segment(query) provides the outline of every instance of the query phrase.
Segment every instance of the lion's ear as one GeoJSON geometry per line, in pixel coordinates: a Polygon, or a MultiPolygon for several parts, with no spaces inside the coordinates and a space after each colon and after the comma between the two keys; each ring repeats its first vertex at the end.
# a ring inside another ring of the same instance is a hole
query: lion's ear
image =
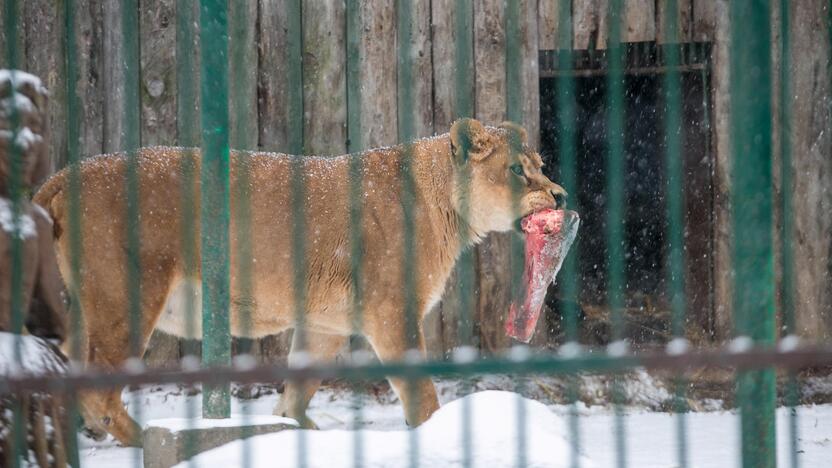
{"type": "Polygon", "coordinates": [[[507,130],[511,136],[519,136],[521,144],[527,144],[528,140],[528,134],[526,130],[521,126],[513,122],[508,121],[504,121],[499,127],[507,130]]]}
{"type": "Polygon", "coordinates": [[[466,163],[469,159],[480,160],[486,157],[491,153],[490,148],[490,136],[482,123],[477,120],[468,118],[464,118],[456,121],[451,127],[450,134],[452,149],[455,158],[459,163],[466,163]]]}

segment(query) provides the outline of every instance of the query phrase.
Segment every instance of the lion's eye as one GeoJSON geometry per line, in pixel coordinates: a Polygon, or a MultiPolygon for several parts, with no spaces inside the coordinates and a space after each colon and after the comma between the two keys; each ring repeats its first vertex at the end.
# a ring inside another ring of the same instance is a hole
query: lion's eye
{"type": "Polygon", "coordinates": [[[524,174],[523,168],[521,164],[515,164],[511,166],[510,165],[510,170],[516,175],[521,176],[525,175],[524,174]]]}

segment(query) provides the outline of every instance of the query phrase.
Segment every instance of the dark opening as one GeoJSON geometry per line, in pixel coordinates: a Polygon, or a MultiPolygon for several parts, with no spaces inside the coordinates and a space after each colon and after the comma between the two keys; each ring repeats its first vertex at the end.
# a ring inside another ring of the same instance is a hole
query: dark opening
{"type": "MultiPolygon", "coordinates": [[[[660,63],[641,63],[639,67],[630,67],[625,76],[625,226],[624,230],[626,283],[625,287],[626,315],[630,328],[627,335],[637,340],[661,339],[667,332],[666,319],[657,325],[654,318],[669,315],[666,260],[665,149],[663,70],[660,63]],[[639,320],[648,316],[651,324],[646,328],[639,320]]],[[[682,87],[682,124],[680,130],[684,171],[686,292],[689,328],[708,335],[713,331],[712,270],[713,205],[712,164],[710,147],[708,73],[707,66],[681,67],[682,87]]],[[[602,69],[573,71],[576,88],[576,109],[578,188],[569,198],[570,207],[579,210],[582,220],[579,242],[579,297],[561,299],[577,299],[583,310],[605,311],[608,251],[605,240],[607,191],[606,187],[607,115],[606,77],[602,69]]],[[[556,73],[543,73],[540,81],[541,103],[541,154],[546,164],[544,172],[555,181],[560,181],[558,145],[562,127],[558,114],[558,81],[564,75],[556,73]]]]}

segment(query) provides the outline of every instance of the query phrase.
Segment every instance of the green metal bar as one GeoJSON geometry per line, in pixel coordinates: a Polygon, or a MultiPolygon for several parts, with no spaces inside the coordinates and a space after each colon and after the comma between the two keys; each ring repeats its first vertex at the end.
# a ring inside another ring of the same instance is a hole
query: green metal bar
{"type": "MultiPolygon", "coordinates": [[[[81,112],[82,104],[77,90],[80,74],[76,36],[76,10],[74,0],[63,0],[65,27],[64,43],[66,80],[66,114],[67,150],[66,159],[68,166],[68,217],[69,223],[68,242],[69,246],[68,255],[73,281],[67,285],[70,301],[69,315],[71,340],[68,358],[76,362],[82,362],[86,350],[82,349],[82,315],[80,299],[80,292],[83,287],[81,274],[83,250],[82,237],[82,190],[80,164],[81,112]]],[[[68,462],[73,466],[80,466],[79,446],[76,431],[68,431],[67,438],[68,462]]],[[[69,421],[76,421],[80,418],[76,392],[71,392],[66,416],[69,421]]]]}
{"type": "MultiPolygon", "coordinates": [[[[504,3],[505,31],[506,115],[509,121],[522,125],[524,116],[522,100],[524,87],[521,73],[523,69],[520,52],[522,48],[521,9],[520,1],[509,1],[504,3]]],[[[524,265],[524,241],[520,235],[511,235],[509,257],[511,276],[510,286],[512,298],[515,303],[522,303],[524,292],[522,281],[524,265]]],[[[516,408],[518,437],[516,449],[517,453],[516,464],[519,468],[527,465],[527,418],[524,400],[519,396],[526,384],[525,378],[519,376],[516,380],[517,404],[516,408]]],[[[519,216],[521,185],[519,177],[510,177],[510,183],[513,212],[519,216]]],[[[518,155],[523,154],[523,142],[515,131],[509,137],[509,146],[512,153],[518,155]]]]}
{"type": "MultiPolygon", "coordinates": [[[[229,177],[229,124],[228,101],[228,36],[227,3],[220,0],[201,0],[200,23],[201,55],[201,111],[202,133],[201,196],[201,270],[202,277],[203,363],[210,365],[229,364],[231,356],[231,344],[229,318],[229,226],[230,222],[229,177]]],[[[206,386],[203,390],[203,418],[226,418],[230,416],[230,387],[228,383],[206,386]]]]}
{"type": "MultiPolygon", "coordinates": [[[[576,89],[574,77],[571,73],[565,73],[557,79],[557,103],[560,131],[558,155],[560,183],[571,196],[572,209],[581,210],[577,207],[578,197],[577,144],[576,111],[576,89]]],[[[574,346],[579,342],[579,309],[577,305],[579,300],[579,266],[580,238],[577,237],[572,248],[573,254],[565,257],[560,280],[560,284],[566,301],[562,302],[566,342],[574,346]]],[[[558,69],[564,71],[573,69],[573,16],[571,0],[558,0],[558,69]]],[[[579,380],[576,374],[567,380],[567,398],[570,403],[568,426],[569,425],[571,453],[570,464],[572,468],[579,468],[581,443],[577,401],[579,397],[579,380]]]]}
{"type": "MultiPolygon", "coordinates": [[[[416,227],[414,213],[414,207],[416,200],[416,189],[412,161],[413,157],[412,142],[415,138],[413,82],[412,18],[414,2],[406,0],[399,0],[396,5],[397,25],[397,112],[398,140],[404,144],[401,166],[402,183],[401,190],[402,218],[404,234],[402,276],[402,289],[405,294],[405,311],[404,342],[408,350],[419,349],[419,313],[416,301],[416,259],[415,255],[416,227]]],[[[417,431],[411,430],[409,434],[409,467],[414,468],[419,465],[420,444],[417,431]]],[[[418,400],[419,395],[412,380],[408,380],[407,390],[411,403],[410,408],[406,408],[410,422],[416,420],[418,410],[422,402],[418,400]]]]}
{"type": "MultiPolygon", "coordinates": [[[[23,306],[23,275],[24,265],[21,223],[25,187],[23,181],[24,151],[15,144],[20,129],[21,117],[16,105],[16,71],[20,60],[17,39],[19,6],[17,0],[6,0],[5,7],[6,48],[5,52],[10,72],[10,84],[9,99],[11,104],[9,119],[11,135],[9,141],[7,153],[8,161],[7,187],[11,205],[13,229],[7,234],[10,239],[11,276],[7,279],[2,277],[2,281],[10,281],[9,309],[11,313],[10,332],[14,334],[13,359],[17,362],[23,361],[22,348],[22,334],[24,326],[25,314],[23,306]]],[[[12,420],[10,453],[6,455],[12,466],[16,468],[26,456],[26,445],[27,425],[25,416],[27,409],[23,406],[20,398],[14,397],[12,407],[12,420]]]]}
{"type": "Polygon", "coordinates": [[[287,123],[287,135],[288,139],[286,153],[297,155],[303,154],[303,142],[304,138],[303,125],[303,114],[304,110],[303,95],[303,83],[302,50],[303,43],[302,28],[302,0],[287,0],[286,8],[287,22],[287,58],[288,62],[287,73],[287,80],[288,84],[287,99],[288,115],[293,116],[287,123]]]}
{"type": "MultiPolygon", "coordinates": [[[[733,301],[737,335],[750,337],[760,344],[772,344],[775,338],[772,219],[772,186],[771,101],[770,0],[749,0],[731,3],[731,124],[733,158],[732,185],[732,209],[734,238],[732,256],[735,276],[733,301]]],[[[737,373],[737,398],[741,416],[743,467],[772,467],[776,466],[775,423],[775,372],[771,369],[737,373]]]]}
{"type": "MultiPolygon", "coordinates": [[[[347,70],[346,80],[347,88],[347,149],[351,153],[349,170],[350,176],[350,274],[352,281],[352,299],[351,316],[353,335],[361,335],[363,328],[363,309],[362,305],[363,287],[362,255],[363,251],[362,211],[363,160],[360,152],[363,148],[363,142],[361,122],[361,102],[362,98],[360,73],[361,57],[360,51],[361,29],[360,0],[346,0],[346,18],[347,70]]],[[[358,468],[364,466],[364,445],[360,425],[363,418],[363,412],[360,386],[356,382],[354,386],[353,439],[353,467],[358,468]]],[[[359,352],[359,340],[351,340],[351,352],[359,352]]]]}
{"type": "MultiPolygon", "coordinates": [[[[300,254],[292,256],[294,315],[295,327],[293,333],[293,349],[303,350],[306,344],[305,329],[306,289],[305,279],[307,268],[305,258],[305,241],[306,227],[304,211],[305,188],[304,171],[304,145],[303,118],[304,112],[303,89],[303,38],[302,29],[303,13],[301,0],[289,0],[286,5],[287,25],[287,58],[289,65],[287,70],[288,92],[288,114],[292,116],[287,124],[288,146],[287,150],[291,155],[291,208],[293,224],[292,231],[292,251],[300,254]]],[[[304,431],[297,431],[297,465],[304,468],[307,464],[307,443],[304,431]]]]}
{"type": "Polygon", "coordinates": [[[141,340],[141,285],[139,201],[139,169],[140,125],[139,120],[141,113],[139,97],[139,41],[138,0],[121,0],[122,40],[123,54],[120,66],[123,76],[124,106],[121,110],[124,126],[123,149],[127,156],[127,166],[125,180],[127,196],[126,204],[127,272],[127,292],[129,312],[129,347],[131,356],[141,358],[142,345],[141,340]]]}
{"type": "MultiPolygon", "coordinates": [[[[667,0],[665,4],[665,15],[664,19],[666,38],[663,52],[666,58],[667,71],[663,78],[665,113],[665,143],[666,199],[668,254],[666,269],[668,276],[669,294],[671,302],[671,327],[674,338],[685,339],[685,274],[684,251],[684,173],[681,140],[682,125],[681,120],[681,78],[678,68],[680,61],[680,44],[678,27],[679,17],[679,6],[676,0],[667,0]]],[[[676,422],[677,448],[678,465],[683,468],[688,466],[687,424],[685,415],[686,407],[685,391],[687,381],[681,375],[674,379],[675,388],[674,407],[676,422]]]]}
{"type": "MultiPolygon", "coordinates": [[[[624,94],[623,51],[621,43],[623,16],[623,0],[609,0],[608,21],[609,28],[607,50],[608,65],[607,86],[608,112],[608,125],[607,129],[608,145],[606,167],[607,193],[606,242],[608,256],[607,275],[607,287],[608,305],[611,315],[613,341],[624,339],[623,287],[624,283],[624,238],[623,234],[624,214],[624,94]]],[[[612,396],[615,407],[614,429],[616,450],[616,465],[620,468],[625,468],[627,459],[625,424],[622,407],[623,393],[622,383],[619,378],[613,378],[612,396]]]]}
{"type": "MultiPolygon", "coordinates": [[[[454,44],[455,58],[454,95],[454,110],[456,118],[472,117],[474,112],[473,99],[474,87],[470,85],[474,82],[473,65],[473,31],[472,22],[473,8],[470,0],[456,0],[454,4],[454,44]]],[[[466,348],[472,345],[472,328],[474,284],[473,278],[474,260],[474,250],[465,248],[469,240],[464,229],[460,231],[459,241],[463,250],[457,262],[457,272],[459,285],[457,326],[458,344],[466,348]]],[[[462,414],[463,422],[461,440],[463,451],[463,467],[468,468],[472,466],[473,454],[472,425],[472,411],[470,401],[465,398],[462,405],[462,414]]],[[[468,219],[468,194],[470,190],[470,178],[468,172],[460,171],[459,184],[459,191],[462,195],[458,216],[464,220],[468,219]]],[[[461,152],[467,155],[468,149],[467,141],[463,141],[461,152]]],[[[463,392],[470,392],[470,386],[463,382],[463,392]]]]}
{"type": "MultiPolygon", "coordinates": [[[[124,127],[123,149],[127,157],[125,178],[126,196],[126,212],[125,235],[127,243],[126,258],[127,284],[125,285],[128,302],[129,337],[128,343],[129,353],[132,358],[141,359],[143,349],[142,336],[141,277],[141,236],[140,211],[139,150],[141,137],[139,120],[141,116],[139,82],[140,74],[138,0],[121,0],[122,42],[123,55],[120,67],[123,79],[124,104],[121,110],[124,127]]],[[[142,422],[142,407],[139,403],[139,394],[133,393],[131,399],[137,421],[142,422]]],[[[134,466],[141,467],[141,458],[137,452],[133,458],[134,466]]]]}
{"type": "MultiPolygon", "coordinates": [[[[474,87],[470,85],[474,81],[473,64],[473,8],[471,0],[456,0],[454,16],[455,42],[455,77],[454,110],[456,119],[473,117],[474,111],[473,97],[474,87]]],[[[473,249],[465,248],[462,253],[457,263],[457,268],[459,279],[458,339],[461,346],[472,346],[474,339],[472,335],[474,282],[473,271],[475,262],[473,249]]],[[[467,194],[470,189],[470,175],[464,172],[459,181],[460,185],[460,193],[467,194]]],[[[467,196],[463,196],[459,214],[463,219],[467,219],[469,206],[467,196]]],[[[469,241],[466,233],[462,231],[460,241],[464,247],[469,241]]],[[[462,153],[467,153],[468,148],[461,148],[462,153]]]]}
{"type": "MultiPolygon", "coordinates": [[[[792,192],[793,182],[791,144],[791,106],[793,101],[791,97],[790,42],[790,2],[786,0],[779,1],[780,20],[780,33],[779,114],[780,123],[779,132],[780,141],[781,215],[780,245],[781,259],[781,291],[783,330],[784,335],[791,336],[796,334],[795,307],[794,258],[792,248],[794,241],[794,220],[792,208],[793,204],[792,192]]],[[[789,371],[785,393],[785,401],[789,409],[788,425],[789,431],[789,460],[792,468],[799,468],[799,452],[798,415],[796,407],[800,400],[800,392],[797,374],[789,371]]],[[[832,31],[832,21],[826,24],[832,31]]]]}
{"type": "MultiPolygon", "coordinates": [[[[199,75],[194,52],[197,45],[195,4],[194,0],[177,0],[176,9],[176,48],[177,132],[178,144],[185,148],[179,167],[182,183],[180,195],[181,202],[180,219],[181,226],[180,249],[182,253],[185,278],[192,281],[198,277],[197,256],[198,235],[195,221],[198,217],[196,185],[195,186],[198,152],[194,148],[200,145],[200,130],[195,111],[198,107],[199,98],[194,77],[199,75]]],[[[187,281],[184,286],[186,290],[184,303],[185,325],[189,336],[194,336],[197,325],[196,292],[191,281],[187,281]]],[[[186,431],[184,441],[184,458],[190,459],[195,452],[197,440],[194,432],[186,431]]],[[[190,429],[198,413],[197,403],[195,399],[189,399],[186,406],[186,415],[190,429]]],[[[197,351],[191,342],[186,342],[183,353],[192,357],[197,351]]]]}

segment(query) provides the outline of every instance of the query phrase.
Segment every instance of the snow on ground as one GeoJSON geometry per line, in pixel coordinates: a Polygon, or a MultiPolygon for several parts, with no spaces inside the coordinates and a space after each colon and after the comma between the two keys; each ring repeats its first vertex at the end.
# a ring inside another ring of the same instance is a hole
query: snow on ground
{"type": "MultiPolygon", "coordinates": [[[[309,415],[321,427],[322,431],[303,431],[309,462],[326,461],[313,466],[351,466],[354,432],[347,431],[354,426],[353,409],[357,400],[363,407],[360,424],[366,463],[372,460],[392,461],[374,466],[406,466],[408,436],[401,408],[392,392],[386,391],[378,395],[362,394],[358,396],[339,388],[325,388],[317,393],[310,406],[309,415]]],[[[474,409],[472,424],[475,438],[475,467],[515,466],[517,428],[515,422],[518,396],[505,392],[484,392],[469,398],[472,406],[485,405],[485,410],[474,409]],[[487,413],[487,421],[482,421],[482,413],[487,413]]],[[[625,426],[629,467],[677,467],[676,415],[658,411],[649,405],[626,407],[625,426]]],[[[734,410],[687,413],[690,467],[739,467],[739,418],[734,410]]],[[[420,466],[452,466],[459,461],[462,433],[460,429],[461,402],[456,401],[461,388],[458,383],[442,381],[438,383],[443,409],[418,432],[420,455],[445,458],[422,459],[420,466]]],[[[533,401],[526,401],[529,443],[528,466],[560,466],[554,463],[568,458],[567,428],[570,406],[557,404],[545,406],[533,401]],[[540,455],[552,455],[548,463],[532,464],[540,455]]],[[[582,451],[595,467],[616,466],[614,428],[615,416],[611,408],[604,405],[587,406],[580,402],[578,409],[582,451]]],[[[798,408],[801,465],[807,467],[832,466],[832,405],[807,405],[798,408]]],[[[201,395],[175,386],[156,387],[124,394],[131,413],[144,420],[187,416],[189,407],[193,414],[199,414],[201,395]]],[[[256,450],[251,459],[264,461],[259,466],[297,466],[297,431],[251,439],[247,443],[256,450]]],[[[102,443],[82,438],[84,466],[109,468],[141,465],[141,450],[117,446],[110,438],[102,443]]],[[[279,396],[273,392],[251,400],[232,399],[232,412],[265,415],[270,414],[279,396]]],[[[778,411],[778,451],[780,466],[788,466],[788,410],[781,407],[778,411]]],[[[474,384],[470,390],[479,392],[494,387],[513,388],[517,383],[495,376],[474,384]]],[[[223,458],[216,452],[204,466],[239,466],[235,461],[223,458]]],[[[242,441],[221,448],[224,457],[239,457],[242,453],[242,441]]],[[[664,390],[649,387],[649,376],[641,376],[643,394],[661,397],[664,390]]]]}

